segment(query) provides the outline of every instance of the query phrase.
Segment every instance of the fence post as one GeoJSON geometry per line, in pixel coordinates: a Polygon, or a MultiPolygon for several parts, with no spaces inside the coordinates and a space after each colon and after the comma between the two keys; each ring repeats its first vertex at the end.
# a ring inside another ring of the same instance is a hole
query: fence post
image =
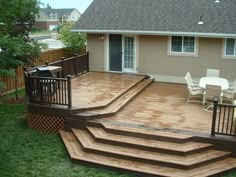
{"type": "Polygon", "coordinates": [[[212,120],[211,135],[214,136],[215,136],[215,128],[217,113],[218,102],[219,98],[218,97],[214,97],[213,102],[213,113],[212,120]]]}
{"type": "Polygon", "coordinates": [[[68,86],[67,84],[68,94],[68,108],[70,109],[72,106],[72,95],[71,91],[72,93],[71,88],[71,75],[68,75],[67,78],[67,82],[68,86]]]}
{"type": "Polygon", "coordinates": [[[62,70],[61,74],[62,72],[62,77],[65,77],[64,66],[64,61],[65,57],[61,57],[61,64],[62,70]]]}
{"type": "Polygon", "coordinates": [[[18,99],[18,79],[17,72],[17,68],[14,69],[15,75],[15,97],[17,101],[18,99]]]}

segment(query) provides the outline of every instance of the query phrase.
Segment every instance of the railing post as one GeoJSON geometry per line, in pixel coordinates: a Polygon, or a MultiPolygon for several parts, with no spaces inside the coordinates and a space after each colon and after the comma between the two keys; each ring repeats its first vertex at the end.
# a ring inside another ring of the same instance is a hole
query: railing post
{"type": "Polygon", "coordinates": [[[68,108],[70,109],[72,106],[72,95],[71,91],[72,93],[71,88],[71,75],[68,75],[67,78],[67,82],[68,86],[67,84],[68,94],[68,108]]]}
{"type": "Polygon", "coordinates": [[[86,67],[88,73],[89,71],[89,52],[87,52],[87,69],[86,67]]]}
{"type": "Polygon", "coordinates": [[[63,79],[65,77],[64,66],[64,61],[65,57],[61,57],[61,63],[62,71],[61,71],[63,79]]]}
{"type": "Polygon", "coordinates": [[[78,55],[76,54],[74,54],[75,64],[75,76],[79,75],[78,74],[78,61],[77,58],[78,60],[78,55]]]}
{"type": "Polygon", "coordinates": [[[215,136],[215,128],[217,113],[218,102],[219,98],[218,97],[214,97],[213,102],[213,113],[212,120],[211,135],[214,136],[215,136]]]}

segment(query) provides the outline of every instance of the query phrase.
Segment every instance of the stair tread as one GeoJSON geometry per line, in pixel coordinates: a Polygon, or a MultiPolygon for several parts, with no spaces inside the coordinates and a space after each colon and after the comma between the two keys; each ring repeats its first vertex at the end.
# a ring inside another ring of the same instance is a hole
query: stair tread
{"type": "Polygon", "coordinates": [[[115,102],[114,103],[114,104],[110,106],[103,110],[98,111],[98,112],[104,114],[102,113],[116,112],[131,99],[143,89],[153,81],[154,80],[146,79],[145,79],[130,90],[126,92],[127,93],[123,95],[115,102]]]}
{"type": "Polygon", "coordinates": [[[114,158],[92,153],[84,152],[73,133],[70,132],[60,131],[61,136],[70,155],[72,159],[102,165],[133,171],[153,175],[177,177],[195,177],[199,176],[200,177],[207,176],[219,173],[231,169],[236,168],[236,158],[229,158],[225,159],[206,165],[189,170],[185,170],[162,166],[158,165],[154,165],[140,162],[135,162],[127,160],[114,158]]]}
{"type": "Polygon", "coordinates": [[[193,151],[194,150],[212,146],[212,144],[205,143],[191,142],[187,142],[182,144],[171,142],[162,141],[146,139],[144,138],[130,137],[122,135],[113,134],[105,131],[103,128],[93,127],[87,127],[87,128],[96,138],[101,139],[112,141],[119,142],[136,145],[138,146],[142,146],[154,148],[170,150],[174,151],[185,152],[193,151]]]}
{"type": "Polygon", "coordinates": [[[192,136],[190,135],[181,134],[177,133],[163,131],[157,130],[149,130],[141,128],[132,127],[128,127],[117,125],[112,124],[108,123],[102,123],[102,124],[106,129],[111,130],[117,130],[125,132],[133,133],[137,133],[145,135],[159,136],[173,138],[184,140],[186,140],[192,138],[192,136]]]}
{"type": "Polygon", "coordinates": [[[154,81],[149,79],[144,79],[127,91],[113,102],[113,103],[107,106],[106,108],[97,110],[90,111],[86,111],[78,114],[76,115],[85,116],[91,116],[103,114],[112,113],[116,113],[121,108],[130,100],[143,89],[152,82],[154,81]]]}
{"type": "Polygon", "coordinates": [[[121,147],[117,148],[117,146],[113,145],[96,142],[94,140],[91,136],[87,131],[88,130],[76,129],[72,129],[75,135],[83,146],[86,148],[108,153],[131,157],[136,158],[155,161],[167,163],[176,164],[186,166],[188,166],[196,164],[213,159],[224,156],[230,154],[230,152],[226,152],[217,150],[209,150],[199,153],[194,154],[189,156],[182,156],[167,154],[156,152],[152,152],[145,150],[136,149],[128,147],[121,147]]]}

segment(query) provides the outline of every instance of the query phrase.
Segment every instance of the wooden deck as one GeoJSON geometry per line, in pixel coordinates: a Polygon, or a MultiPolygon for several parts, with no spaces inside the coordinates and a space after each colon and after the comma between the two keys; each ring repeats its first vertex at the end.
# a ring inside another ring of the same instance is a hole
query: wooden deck
{"type": "Polygon", "coordinates": [[[29,104],[28,109],[32,116],[27,120],[33,128],[37,130],[42,130],[52,127],[51,129],[59,131],[62,139],[72,160],[100,166],[104,166],[127,171],[133,172],[139,176],[194,177],[202,177],[206,176],[219,175],[228,171],[236,169],[236,138],[227,139],[210,137],[210,133],[212,120],[212,112],[205,112],[200,102],[186,104],[188,93],[185,85],[154,82],[149,77],[138,75],[121,74],[98,72],[89,72],[73,79],[72,80],[72,109],[64,106],[60,107],[57,105],[45,105],[29,104]],[[67,130],[55,129],[56,124],[59,124],[67,130]]]}
{"type": "Polygon", "coordinates": [[[73,107],[82,109],[85,108],[90,108],[95,107],[106,106],[120,95],[129,89],[136,84],[146,76],[141,75],[123,74],[119,74],[100,72],[89,72],[73,79],[72,80],[72,103],[73,107]]]}
{"type": "Polygon", "coordinates": [[[185,85],[161,83],[156,82],[153,83],[117,114],[113,117],[105,118],[103,120],[116,122],[120,122],[130,124],[143,125],[155,128],[169,129],[176,130],[185,130],[194,132],[199,132],[210,133],[212,120],[212,112],[207,112],[203,110],[202,104],[198,102],[194,102],[187,104],[186,103],[188,95],[188,92],[185,85]]]}

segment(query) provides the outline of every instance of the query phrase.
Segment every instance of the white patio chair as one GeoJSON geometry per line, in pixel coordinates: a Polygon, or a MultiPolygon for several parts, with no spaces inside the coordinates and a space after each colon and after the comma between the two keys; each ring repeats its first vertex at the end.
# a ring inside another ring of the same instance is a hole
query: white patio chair
{"type": "Polygon", "coordinates": [[[219,77],[220,75],[220,70],[218,69],[207,69],[206,74],[207,77],[219,77]]]}
{"type": "Polygon", "coordinates": [[[195,80],[192,79],[190,72],[187,72],[186,76],[188,77],[190,82],[193,87],[199,87],[199,81],[195,80]]]}
{"type": "Polygon", "coordinates": [[[189,93],[187,103],[189,103],[191,101],[198,101],[202,102],[203,90],[203,89],[197,86],[194,86],[192,85],[190,80],[188,76],[186,74],[185,79],[187,84],[187,88],[189,93]],[[194,99],[196,100],[193,100],[194,99]]]}
{"type": "Polygon", "coordinates": [[[234,102],[236,94],[236,79],[233,83],[233,85],[228,89],[223,92],[223,101],[227,101],[225,102],[229,101],[233,103],[231,104],[234,104],[234,102]]]}
{"type": "Polygon", "coordinates": [[[203,101],[204,107],[202,108],[206,111],[208,111],[213,108],[213,101],[214,97],[217,97],[215,96],[219,97],[220,101],[219,99],[219,102],[222,103],[223,92],[221,90],[221,86],[211,85],[206,85],[206,89],[203,95],[203,101]]]}

